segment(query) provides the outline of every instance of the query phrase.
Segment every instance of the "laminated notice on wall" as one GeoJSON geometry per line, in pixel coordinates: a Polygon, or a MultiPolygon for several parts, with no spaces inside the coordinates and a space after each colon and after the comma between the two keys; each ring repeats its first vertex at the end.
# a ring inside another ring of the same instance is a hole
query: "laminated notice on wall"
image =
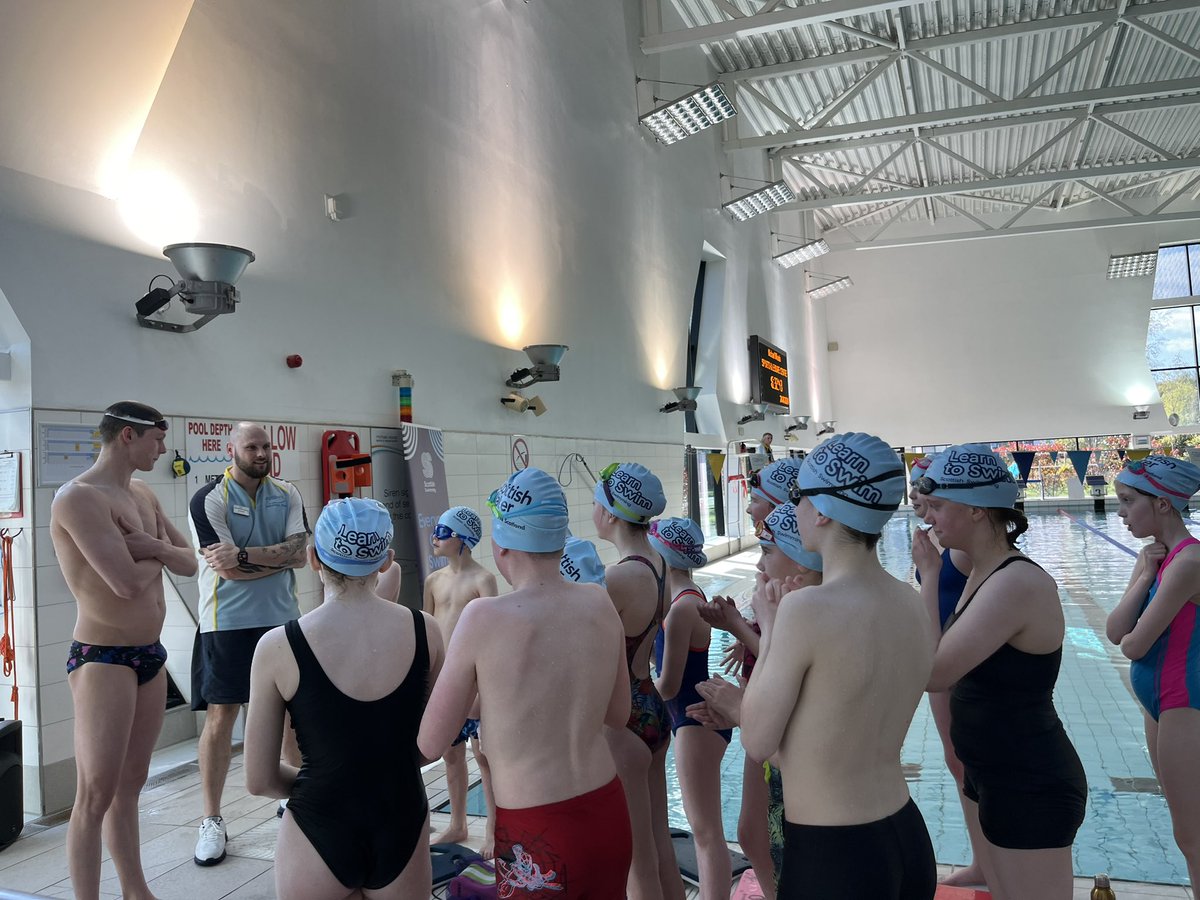
{"type": "Polygon", "coordinates": [[[21,505],[21,458],[19,453],[15,452],[0,454],[0,517],[10,518],[20,516],[22,512],[21,505]]]}

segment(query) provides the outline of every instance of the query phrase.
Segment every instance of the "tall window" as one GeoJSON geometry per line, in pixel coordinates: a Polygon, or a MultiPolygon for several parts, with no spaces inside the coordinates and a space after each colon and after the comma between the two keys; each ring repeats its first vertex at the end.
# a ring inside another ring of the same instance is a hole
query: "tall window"
{"type": "MultiPolygon", "coordinates": [[[[1178,425],[1200,425],[1200,358],[1197,353],[1197,327],[1200,323],[1195,305],[1181,305],[1151,310],[1147,338],[1147,359],[1167,416],[1178,415],[1178,425]]],[[[1160,248],[1152,294],[1155,301],[1200,297],[1200,243],[1160,248]]]]}

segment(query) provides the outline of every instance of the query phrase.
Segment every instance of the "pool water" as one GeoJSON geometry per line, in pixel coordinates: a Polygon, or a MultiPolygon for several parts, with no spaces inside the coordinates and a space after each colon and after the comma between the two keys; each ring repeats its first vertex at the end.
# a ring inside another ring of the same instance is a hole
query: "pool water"
{"type": "MultiPolygon", "coordinates": [[[[1158,788],[1145,745],[1142,713],[1129,687],[1128,662],[1104,637],[1104,620],[1124,592],[1140,541],[1130,535],[1113,512],[1101,514],[1071,510],[1069,516],[1057,512],[1031,513],[1031,527],[1021,541],[1021,549],[1057,579],[1067,620],[1062,668],[1055,695],[1058,712],[1084,764],[1090,786],[1087,816],[1074,845],[1074,869],[1081,876],[1106,871],[1119,880],[1187,884],[1186,864],[1174,843],[1169,813],[1158,788]]],[[[944,764],[942,745],[927,704],[920,704],[904,744],[902,758],[912,794],[925,817],[939,863],[964,864],[971,856],[956,786],[944,764]]],[[[891,574],[907,581],[911,573],[911,536],[917,520],[900,514],[887,525],[879,545],[880,559],[891,574]]],[[[722,763],[723,817],[727,839],[735,840],[740,801],[743,755],[737,733],[722,763]]],[[[753,577],[756,551],[711,565],[697,580],[709,595],[747,584],[743,579],[753,577]]],[[[687,827],[672,756],[667,757],[671,825],[687,827]]],[[[718,672],[728,635],[715,635],[710,656],[712,671],[718,672]]]]}

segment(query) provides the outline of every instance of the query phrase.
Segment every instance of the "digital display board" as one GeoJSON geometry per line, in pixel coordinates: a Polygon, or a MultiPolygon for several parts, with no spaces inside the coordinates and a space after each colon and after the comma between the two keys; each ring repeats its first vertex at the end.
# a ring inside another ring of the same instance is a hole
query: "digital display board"
{"type": "Polygon", "coordinates": [[[767,404],[774,412],[790,413],[790,404],[787,359],[786,353],[774,345],[755,335],[749,338],[751,402],[767,404]]]}

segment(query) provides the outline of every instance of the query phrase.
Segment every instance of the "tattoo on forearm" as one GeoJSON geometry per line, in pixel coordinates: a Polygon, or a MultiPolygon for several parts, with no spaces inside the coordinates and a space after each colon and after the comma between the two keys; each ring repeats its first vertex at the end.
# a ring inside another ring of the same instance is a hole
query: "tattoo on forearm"
{"type": "Polygon", "coordinates": [[[245,574],[254,574],[263,571],[264,567],[258,565],[247,563],[237,565],[237,570],[245,574]]]}
{"type": "Polygon", "coordinates": [[[268,560],[266,566],[272,568],[283,568],[296,559],[298,554],[304,550],[307,542],[307,535],[303,533],[298,533],[288,537],[283,543],[262,549],[263,554],[268,560]]]}

